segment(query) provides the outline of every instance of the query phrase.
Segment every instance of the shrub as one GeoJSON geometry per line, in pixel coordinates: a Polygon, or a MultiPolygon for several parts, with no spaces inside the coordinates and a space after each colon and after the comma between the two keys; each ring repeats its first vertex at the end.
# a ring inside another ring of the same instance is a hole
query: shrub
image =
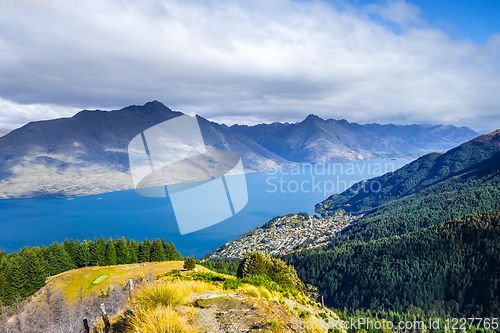
{"type": "Polygon", "coordinates": [[[195,268],[196,266],[196,259],[193,257],[186,257],[184,263],[184,269],[189,270],[191,270],[195,268]]]}
{"type": "Polygon", "coordinates": [[[224,282],[224,288],[225,290],[230,289],[237,289],[241,287],[242,285],[242,281],[238,279],[230,278],[232,279],[226,279],[224,282]]]}
{"type": "Polygon", "coordinates": [[[280,286],[269,278],[265,276],[257,275],[252,275],[246,277],[240,280],[244,283],[246,283],[259,287],[263,286],[264,287],[271,291],[281,291],[282,289],[280,286]]]}
{"type": "Polygon", "coordinates": [[[178,270],[175,269],[171,271],[163,274],[161,274],[156,276],[156,279],[160,279],[164,277],[181,280],[188,281],[193,279],[189,278],[191,277],[185,276],[178,270]]]}
{"type": "Polygon", "coordinates": [[[298,314],[299,318],[302,318],[303,319],[308,317],[312,314],[308,311],[305,311],[301,309],[299,309],[298,312],[299,312],[298,314]]]}
{"type": "Polygon", "coordinates": [[[285,289],[293,288],[303,292],[305,292],[306,288],[304,284],[299,278],[294,268],[288,265],[282,260],[260,252],[252,252],[245,255],[238,268],[237,275],[238,278],[243,278],[255,275],[262,276],[266,276],[280,286],[285,289]]]}

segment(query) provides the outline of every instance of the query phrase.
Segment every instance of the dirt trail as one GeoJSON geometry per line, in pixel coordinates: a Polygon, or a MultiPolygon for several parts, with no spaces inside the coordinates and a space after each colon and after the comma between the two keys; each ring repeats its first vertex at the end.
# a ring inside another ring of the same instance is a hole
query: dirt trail
{"type": "Polygon", "coordinates": [[[190,298],[198,308],[195,317],[195,324],[200,328],[200,332],[211,333],[270,332],[281,332],[285,333],[300,332],[306,332],[303,330],[293,330],[291,326],[292,319],[297,317],[295,312],[285,305],[272,301],[266,299],[249,297],[245,294],[240,292],[221,294],[211,291],[200,294],[193,294],[190,298]],[[279,327],[274,330],[270,330],[272,320],[279,320],[279,327]]]}

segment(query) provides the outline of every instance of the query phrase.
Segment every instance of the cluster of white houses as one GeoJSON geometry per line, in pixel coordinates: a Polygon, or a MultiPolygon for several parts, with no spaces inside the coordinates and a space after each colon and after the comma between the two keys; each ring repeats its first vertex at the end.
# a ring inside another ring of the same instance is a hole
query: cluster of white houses
{"type": "Polygon", "coordinates": [[[283,255],[288,253],[306,248],[313,248],[327,245],[339,232],[360,216],[337,215],[326,217],[315,217],[309,216],[309,220],[304,220],[299,223],[297,219],[297,214],[293,214],[282,217],[276,218],[273,227],[265,226],[258,228],[253,232],[234,241],[229,242],[212,253],[211,258],[241,258],[249,252],[258,251],[275,255],[283,255]]]}

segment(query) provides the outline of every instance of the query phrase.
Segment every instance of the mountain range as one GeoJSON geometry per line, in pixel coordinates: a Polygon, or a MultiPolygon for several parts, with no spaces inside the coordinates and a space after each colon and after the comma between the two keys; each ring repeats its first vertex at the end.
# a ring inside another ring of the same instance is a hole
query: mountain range
{"type": "MultiPolygon", "coordinates": [[[[127,151],[128,144],[133,137],[155,125],[184,113],[173,111],[158,101],[153,101],[141,106],[130,106],[116,111],[84,110],[71,117],[29,123],[0,137],[0,198],[24,197],[69,196],[95,194],[133,188],[127,151]]],[[[239,125],[228,126],[209,121],[202,117],[197,116],[207,147],[214,149],[227,149],[235,151],[241,156],[246,172],[256,172],[286,167],[302,162],[313,163],[393,158],[410,159],[431,151],[442,151],[475,137],[477,133],[468,128],[442,125],[410,125],[406,126],[350,123],[345,120],[322,119],[311,114],[303,121],[295,124],[285,123],[261,124],[253,126],[239,125]]]]}
{"type": "Polygon", "coordinates": [[[236,125],[226,128],[230,132],[245,135],[272,152],[290,161],[299,162],[318,163],[339,162],[394,158],[414,158],[430,152],[439,151],[446,151],[479,135],[468,127],[457,127],[450,125],[390,125],[368,124],[362,125],[344,120],[324,119],[312,114],[303,121],[293,124],[284,123],[261,124],[253,126],[236,125]]]}

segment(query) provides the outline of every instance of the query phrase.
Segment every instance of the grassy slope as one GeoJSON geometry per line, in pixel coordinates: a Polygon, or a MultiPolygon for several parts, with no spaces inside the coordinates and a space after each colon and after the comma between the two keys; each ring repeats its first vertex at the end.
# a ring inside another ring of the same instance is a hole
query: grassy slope
{"type": "MultiPolygon", "coordinates": [[[[170,262],[151,263],[147,263],[145,267],[140,264],[133,264],[112,266],[100,267],[89,267],[68,271],[48,278],[49,285],[53,288],[62,290],[70,302],[74,301],[78,296],[81,288],[84,295],[95,292],[97,294],[106,289],[114,284],[125,285],[129,279],[143,276],[147,277],[151,273],[156,276],[170,271],[174,269],[183,270],[183,261],[168,261],[170,262]],[[103,275],[108,275],[110,276],[97,285],[93,285],[93,281],[103,275]]],[[[210,271],[204,267],[196,265],[199,271],[210,271]]]]}
{"type": "MultiPolygon", "coordinates": [[[[144,266],[136,264],[101,267],[87,267],[66,272],[49,278],[49,283],[54,289],[63,291],[70,302],[77,298],[81,286],[84,294],[98,293],[116,283],[124,285],[128,279],[150,274],[160,275],[177,268],[189,281],[179,280],[166,275],[152,284],[147,283],[136,290],[128,304],[134,315],[130,317],[121,313],[110,319],[117,332],[128,332],[123,324],[132,318],[132,325],[140,326],[141,332],[151,332],[150,326],[161,326],[170,321],[186,329],[190,327],[194,329],[185,332],[207,332],[216,329],[231,329],[235,326],[244,329],[257,328],[270,332],[297,332],[289,326],[295,321],[318,326],[318,332],[327,332],[320,329],[318,315],[325,314],[331,318],[338,319],[337,315],[329,309],[322,309],[318,303],[310,304],[310,300],[303,295],[289,296],[260,287],[244,284],[236,290],[224,290],[222,280],[209,283],[191,280],[192,272],[184,271],[182,261],[172,262],[148,263],[144,266]],[[171,293],[173,298],[179,297],[180,302],[169,307],[147,304],[148,299],[162,300],[158,293],[164,296],[171,293]],[[96,286],[92,282],[103,275],[110,275],[96,286]],[[273,328],[272,322],[278,323],[279,327],[273,328]],[[308,313],[305,317],[298,317],[302,313],[308,313]],[[154,298],[148,295],[158,294],[154,298]],[[145,294],[149,297],[140,297],[145,294]]],[[[222,278],[234,279],[234,277],[213,272],[205,267],[197,266],[198,271],[210,272],[222,278]]],[[[97,327],[102,328],[102,322],[98,320],[97,327]]],[[[43,303],[43,297],[39,300],[43,303]]]]}

